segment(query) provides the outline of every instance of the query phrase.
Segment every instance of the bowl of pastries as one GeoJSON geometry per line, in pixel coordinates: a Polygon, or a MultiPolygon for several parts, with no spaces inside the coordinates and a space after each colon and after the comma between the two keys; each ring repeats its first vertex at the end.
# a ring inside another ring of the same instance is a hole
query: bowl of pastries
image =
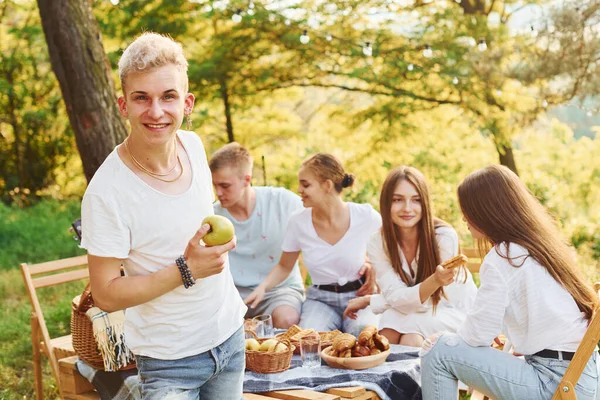
{"type": "Polygon", "coordinates": [[[345,333],[336,336],[333,340],[332,345],[327,347],[322,350],[321,355],[322,359],[332,368],[351,369],[358,370],[370,368],[383,364],[386,360],[390,353],[390,349],[389,342],[386,337],[379,334],[377,328],[373,326],[367,326],[361,332],[358,338],[351,334],[345,333]]]}

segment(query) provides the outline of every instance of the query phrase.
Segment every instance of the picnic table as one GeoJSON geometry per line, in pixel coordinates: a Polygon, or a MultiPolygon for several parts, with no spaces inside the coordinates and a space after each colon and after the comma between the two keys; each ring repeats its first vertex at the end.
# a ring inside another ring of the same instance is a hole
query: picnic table
{"type": "MultiPolygon", "coordinates": [[[[293,355],[291,366],[287,371],[273,374],[258,374],[247,370],[244,377],[244,399],[249,400],[265,400],[274,398],[288,400],[329,400],[351,398],[355,400],[394,400],[398,399],[421,400],[420,377],[420,367],[417,349],[398,345],[391,345],[391,351],[386,362],[379,366],[359,371],[330,368],[324,363],[319,367],[307,369],[302,367],[300,356],[293,355]]],[[[71,377],[68,382],[62,382],[67,392],[66,398],[81,399],[99,399],[97,392],[87,392],[93,388],[85,379],[93,382],[95,387],[104,394],[103,398],[120,398],[139,399],[139,384],[135,371],[120,371],[116,373],[110,373],[95,370],[74,356],[60,362],[65,377],[71,377]]]]}

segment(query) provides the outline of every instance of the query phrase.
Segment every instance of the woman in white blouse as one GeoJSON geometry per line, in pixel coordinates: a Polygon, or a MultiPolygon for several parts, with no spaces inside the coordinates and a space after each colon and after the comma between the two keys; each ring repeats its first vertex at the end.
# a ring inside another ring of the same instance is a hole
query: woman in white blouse
{"type": "Polygon", "coordinates": [[[442,330],[456,331],[464,319],[477,291],[470,272],[464,268],[456,270],[445,270],[440,264],[458,254],[459,247],[457,234],[451,226],[432,215],[427,182],[421,172],[412,167],[401,166],[390,171],[383,185],[380,200],[383,223],[381,230],[372,236],[368,244],[368,256],[375,269],[381,294],[365,296],[351,300],[344,315],[354,319],[357,311],[370,305],[373,312],[382,314],[379,326],[381,334],[387,337],[391,343],[420,347],[425,337],[442,330]]]}
{"type": "MultiPolygon", "coordinates": [[[[423,399],[457,399],[457,379],[493,398],[505,399],[551,399],[583,336],[599,299],[580,275],[571,251],[560,235],[551,217],[513,172],[502,166],[490,166],[469,175],[459,186],[458,193],[461,210],[473,237],[491,243],[492,247],[482,263],[480,274],[481,284],[474,305],[457,334],[437,334],[426,340],[421,352],[423,399]],[[489,347],[493,340],[502,331],[523,358],[489,347]]],[[[594,399],[598,384],[597,359],[598,353],[594,352],[575,388],[578,399],[594,399]]]]}
{"type": "Polygon", "coordinates": [[[290,273],[301,251],[303,256],[303,261],[311,277],[313,285],[307,289],[306,300],[303,305],[299,325],[306,329],[311,328],[317,331],[329,331],[337,329],[358,335],[364,326],[377,324],[377,317],[367,309],[358,320],[343,320],[343,313],[350,299],[374,292],[375,280],[370,265],[366,260],[366,247],[368,238],[381,227],[381,216],[371,205],[343,201],[341,195],[342,189],[353,185],[354,176],[345,172],[340,161],[330,154],[318,153],[303,162],[299,174],[299,191],[305,208],[297,211],[290,217],[282,247],[283,251],[279,263],[274,267],[266,278],[246,299],[246,304],[253,308],[261,301],[265,292],[284,281],[290,273]]]}

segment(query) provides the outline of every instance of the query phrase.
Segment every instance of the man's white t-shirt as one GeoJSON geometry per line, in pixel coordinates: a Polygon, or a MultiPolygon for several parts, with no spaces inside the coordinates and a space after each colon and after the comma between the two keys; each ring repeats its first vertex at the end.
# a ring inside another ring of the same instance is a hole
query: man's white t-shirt
{"type": "MultiPolygon", "coordinates": [[[[186,192],[180,195],[168,195],[151,188],[123,163],[115,148],[95,174],[87,189],[82,202],[82,245],[90,255],[122,259],[126,275],[141,275],[153,273],[173,264],[184,251],[189,241],[200,227],[204,218],[213,214],[213,196],[211,176],[202,142],[194,132],[178,131],[178,136],[186,151],[192,167],[192,183],[186,192]]],[[[125,334],[127,345],[135,354],[165,360],[179,359],[204,352],[224,342],[241,327],[246,309],[235,286],[227,263],[225,268],[220,274],[197,280],[195,285],[186,290],[183,285],[148,302],[126,310],[125,334]]]]}
{"type": "Polygon", "coordinates": [[[342,238],[335,244],[331,245],[319,237],[312,222],[312,208],[305,208],[294,213],[290,219],[282,247],[283,251],[288,252],[302,251],[303,260],[314,285],[337,284],[354,281],[360,278],[359,272],[366,259],[366,252],[367,243],[371,235],[381,227],[381,216],[371,205],[348,202],[350,214],[350,226],[342,238]]]}
{"type": "MultiPolygon", "coordinates": [[[[270,272],[278,263],[281,256],[281,247],[290,216],[297,210],[303,208],[302,203],[298,195],[284,188],[266,187],[253,187],[256,194],[256,204],[250,217],[244,221],[237,221],[218,201],[214,205],[215,214],[224,216],[232,222],[235,229],[237,241],[235,249],[229,252],[231,272],[237,286],[253,289],[265,279],[270,272]]],[[[293,287],[303,291],[304,288],[297,261],[294,268],[287,279],[279,285],[293,287]]]]}

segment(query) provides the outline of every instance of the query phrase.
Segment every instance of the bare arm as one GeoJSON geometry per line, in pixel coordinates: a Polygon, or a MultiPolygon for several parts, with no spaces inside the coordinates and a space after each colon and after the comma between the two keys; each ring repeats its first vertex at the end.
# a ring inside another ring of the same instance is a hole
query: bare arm
{"type": "Polygon", "coordinates": [[[256,289],[246,298],[245,303],[252,308],[256,307],[263,299],[265,293],[285,280],[291,272],[299,256],[300,252],[282,252],[282,254],[279,262],[270,272],[266,279],[258,285],[256,289]]]}
{"type": "MultiPolygon", "coordinates": [[[[98,307],[108,312],[143,304],[176,288],[183,283],[181,274],[175,262],[158,271],[149,274],[124,277],[120,276],[120,268],[122,260],[115,258],[100,257],[89,255],[90,280],[95,303],[98,307]]],[[[194,278],[199,279],[221,273],[224,267],[226,258],[226,252],[235,247],[235,239],[221,246],[206,247],[199,242],[208,231],[210,227],[205,224],[190,240],[184,253],[189,268],[194,278]]]]}
{"type": "Polygon", "coordinates": [[[439,265],[438,265],[434,274],[431,275],[426,279],[419,285],[419,292],[421,303],[423,303],[440,287],[449,285],[450,283],[454,282],[454,268],[447,269],[439,265]]]}

